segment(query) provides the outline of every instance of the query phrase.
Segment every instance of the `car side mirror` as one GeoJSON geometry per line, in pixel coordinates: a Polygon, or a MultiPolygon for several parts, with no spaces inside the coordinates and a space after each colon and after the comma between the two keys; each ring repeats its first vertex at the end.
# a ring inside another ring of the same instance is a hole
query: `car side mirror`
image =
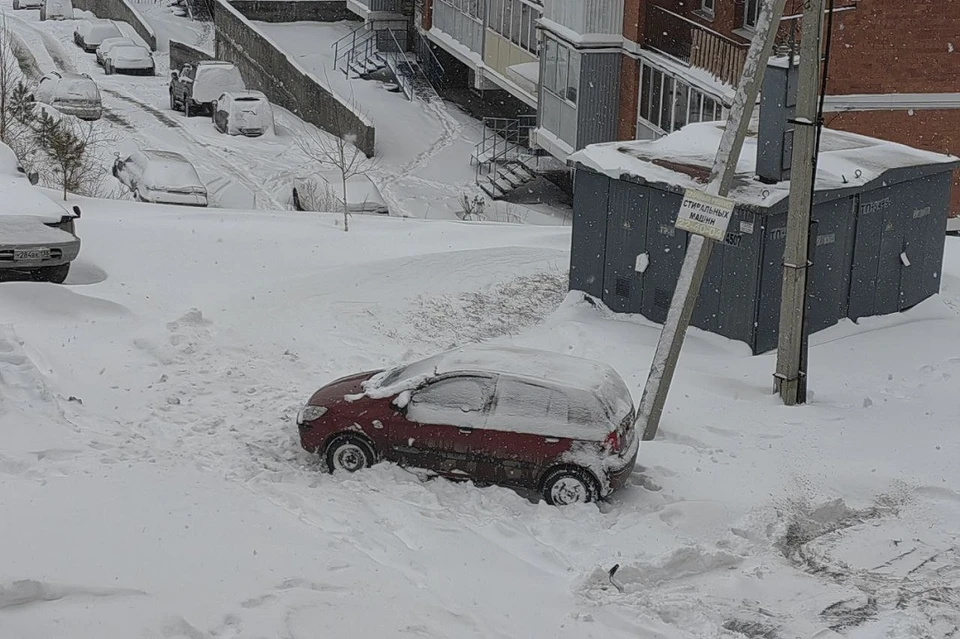
{"type": "Polygon", "coordinates": [[[27,174],[28,181],[33,185],[37,185],[39,182],[39,177],[38,172],[32,171],[27,174]]]}
{"type": "Polygon", "coordinates": [[[74,205],[72,208],[73,212],[74,213],[76,218],[81,218],[82,215],[81,210],[78,205],[74,205]]]}

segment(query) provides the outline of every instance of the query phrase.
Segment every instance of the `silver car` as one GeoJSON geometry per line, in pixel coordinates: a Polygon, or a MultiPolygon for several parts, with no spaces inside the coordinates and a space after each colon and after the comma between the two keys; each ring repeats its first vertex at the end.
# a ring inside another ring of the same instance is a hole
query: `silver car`
{"type": "Polygon", "coordinates": [[[79,255],[80,241],[76,234],[75,220],[81,216],[80,209],[76,206],[69,212],[32,185],[20,168],[15,155],[9,147],[0,142],[0,198],[8,204],[0,209],[0,276],[6,279],[13,275],[25,275],[36,281],[63,283],[69,273],[70,263],[79,255]]]}
{"type": "Polygon", "coordinates": [[[61,113],[68,115],[72,115],[85,120],[98,120],[102,114],[102,99],[96,82],[87,74],[79,74],[54,71],[43,76],[30,96],[35,101],[49,105],[61,113]]]}
{"type": "Polygon", "coordinates": [[[175,152],[162,150],[141,150],[125,158],[118,156],[112,168],[113,175],[123,184],[132,191],[135,199],[144,202],[162,203],[204,207],[208,205],[206,188],[202,183],[194,166],[183,156],[175,152]]]}

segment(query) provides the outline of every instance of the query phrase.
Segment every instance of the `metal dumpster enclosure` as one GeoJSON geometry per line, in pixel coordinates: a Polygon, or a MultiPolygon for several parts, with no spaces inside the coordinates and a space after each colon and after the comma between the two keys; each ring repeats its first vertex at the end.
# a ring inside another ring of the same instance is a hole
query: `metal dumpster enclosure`
{"type": "MultiPolygon", "coordinates": [[[[939,292],[952,171],[960,162],[955,158],[852,134],[824,129],[814,199],[808,322],[810,332],[820,331],[842,320],[902,311],[939,292]]],[[[695,123],[656,141],[617,142],[590,146],[570,157],[575,171],[570,287],[598,298],[614,311],[640,314],[656,322],[664,322],[685,252],[689,234],[674,227],[684,188],[703,188],[722,133],[723,122],[695,123]]],[[[696,327],[747,343],[755,355],[777,347],[789,179],[767,184],[755,177],[758,136],[755,130],[745,144],[730,197],[737,201],[725,243],[716,245],[703,283],[692,322],[696,327]]]]}

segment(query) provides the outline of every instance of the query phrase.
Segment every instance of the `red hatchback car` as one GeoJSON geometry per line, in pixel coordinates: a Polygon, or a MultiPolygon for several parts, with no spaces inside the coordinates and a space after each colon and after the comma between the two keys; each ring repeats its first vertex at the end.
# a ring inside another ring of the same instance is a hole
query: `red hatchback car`
{"type": "Polygon", "coordinates": [[[302,446],[308,451],[322,454],[330,470],[353,472],[383,460],[434,471],[447,477],[535,490],[550,504],[563,505],[593,501],[607,496],[624,485],[635,464],[639,443],[634,431],[634,409],[630,393],[620,376],[610,366],[584,359],[532,349],[473,346],[444,353],[399,368],[355,374],[335,381],[317,391],[297,416],[302,446]]]}

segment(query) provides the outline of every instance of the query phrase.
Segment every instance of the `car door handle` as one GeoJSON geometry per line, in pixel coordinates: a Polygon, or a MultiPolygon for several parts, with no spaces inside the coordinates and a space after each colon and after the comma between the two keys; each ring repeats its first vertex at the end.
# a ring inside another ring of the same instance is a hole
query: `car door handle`
{"type": "Polygon", "coordinates": [[[459,431],[462,434],[471,434],[474,430],[470,428],[460,428],[459,431]]]}

